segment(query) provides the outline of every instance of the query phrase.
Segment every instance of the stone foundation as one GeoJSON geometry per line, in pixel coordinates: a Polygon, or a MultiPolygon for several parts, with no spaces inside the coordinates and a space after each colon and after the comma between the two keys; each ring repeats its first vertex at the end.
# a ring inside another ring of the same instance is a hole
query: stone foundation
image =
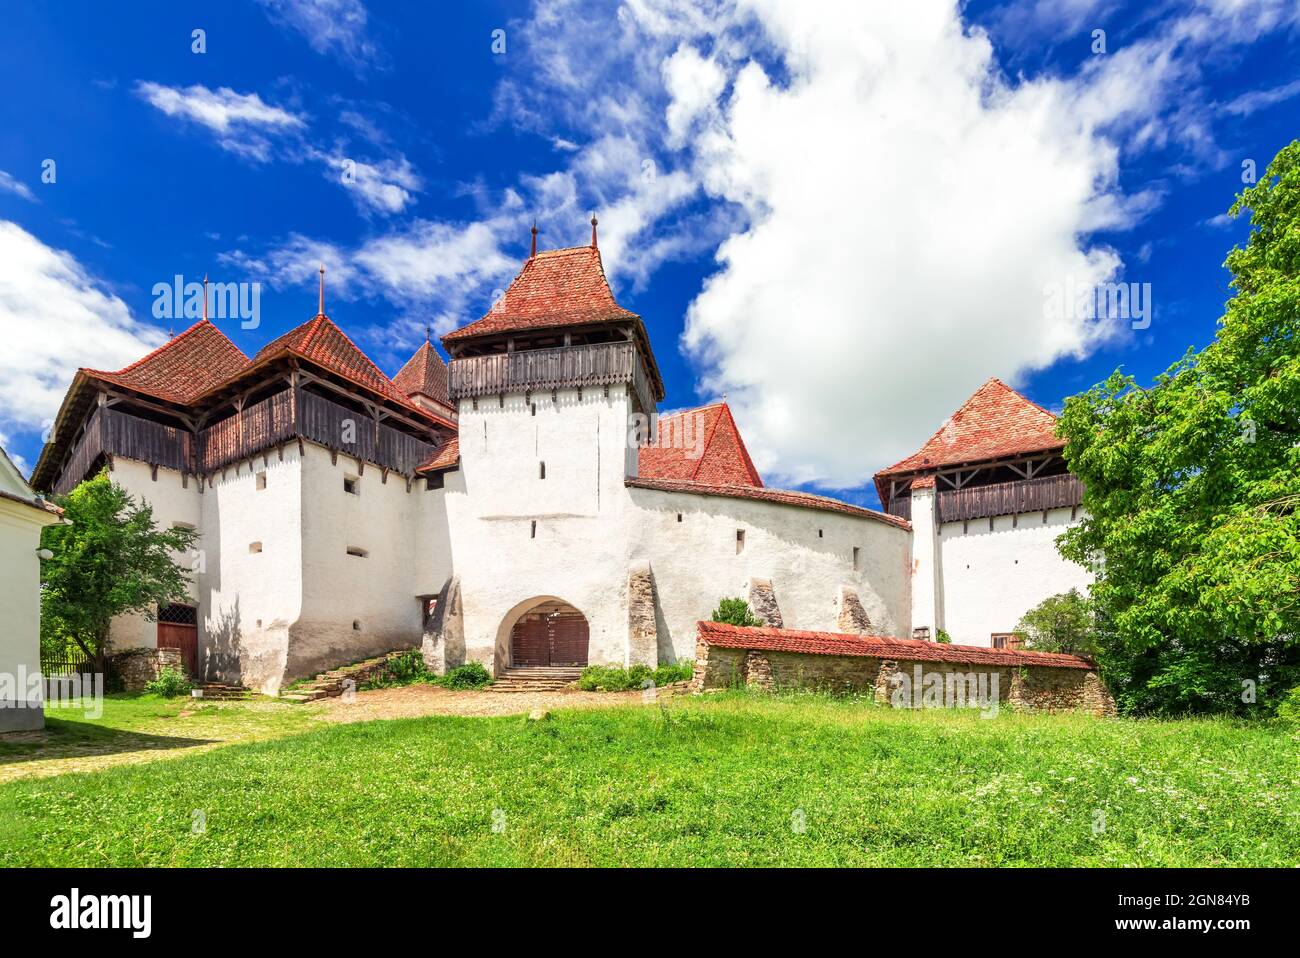
{"type": "Polygon", "coordinates": [[[746,629],[714,623],[700,623],[691,691],[743,686],[763,690],[812,689],[872,696],[879,705],[894,707],[1004,707],[1043,712],[1082,711],[1101,716],[1115,715],[1115,703],[1090,662],[1073,656],[967,647],[831,633],[808,633],[766,628],[746,629]]]}
{"type": "Polygon", "coordinates": [[[111,668],[121,680],[125,691],[130,692],[141,692],[147,684],[157,679],[164,668],[170,667],[179,671],[184,671],[180,649],[171,648],[134,648],[112,655],[111,668]]]}

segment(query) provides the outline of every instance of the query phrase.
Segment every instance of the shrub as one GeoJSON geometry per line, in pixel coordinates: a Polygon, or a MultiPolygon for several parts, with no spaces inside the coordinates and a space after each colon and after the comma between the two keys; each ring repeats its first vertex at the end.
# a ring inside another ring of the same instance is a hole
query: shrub
{"type": "Polygon", "coordinates": [[[950,634],[944,629],[941,628],[937,630],[935,642],[942,644],[952,644],[952,640],[950,634]]]}
{"type": "Polygon", "coordinates": [[[1049,597],[1023,615],[1015,630],[1027,639],[1028,648],[1039,651],[1071,653],[1093,657],[1096,650],[1096,632],[1095,615],[1090,601],[1075,588],[1067,592],[1049,597]]]}
{"type": "Polygon", "coordinates": [[[169,666],[162,669],[156,679],[148,683],[143,687],[145,692],[168,698],[176,697],[188,694],[192,688],[192,684],[184,672],[169,666]]]}
{"type": "Polygon", "coordinates": [[[653,669],[646,665],[637,664],[627,668],[619,666],[591,665],[584,669],[578,684],[580,689],[587,691],[623,691],[646,688],[649,681],[657,687],[690,679],[693,673],[693,661],[687,660],[675,663],[664,663],[653,669]]]}
{"type": "Polygon", "coordinates": [[[1277,710],[1278,717],[1290,722],[1300,723],[1300,685],[1291,688],[1283,697],[1282,701],[1277,710]]]}
{"type": "Polygon", "coordinates": [[[481,688],[491,683],[492,677],[481,663],[475,662],[469,662],[454,668],[441,677],[432,680],[446,689],[463,690],[481,688]]]}
{"type": "Polygon", "coordinates": [[[750,626],[759,626],[763,623],[752,613],[746,601],[739,598],[722,598],[720,602],[718,608],[714,610],[711,617],[712,621],[745,627],[750,626]]]}
{"type": "Polygon", "coordinates": [[[365,681],[359,687],[360,691],[402,686],[435,680],[435,676],[426,669],[421,649],[410,649],[390,659],[384,670],[365,681]]]}

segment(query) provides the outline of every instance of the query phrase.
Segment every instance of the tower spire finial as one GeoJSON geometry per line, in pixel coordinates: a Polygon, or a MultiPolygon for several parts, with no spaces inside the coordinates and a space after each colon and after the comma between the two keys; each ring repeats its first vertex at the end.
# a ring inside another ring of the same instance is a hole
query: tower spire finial
{"type": "Polygon", "coordinates": [[[537,251],[537,235],[538,231],[534,220],[531,230],[531,245],[530,258],[535,258],[537,251]]]}
{"type": "Polygon", "coordinates": [[[426,344],[431,344],[431,326],[428,324],[426,324],[426,344]]]}
{"type": "Polygon", "coordinates": [[[319,269],[319,273],[320,277],[319,282],[318,315],[324,315],[324,280],[325,268],[322,260],[319,269]]]}
{"type": "Polygon", "coordinates": [[[591,219],[592,233],[591,246],[594,250],[598,248],[597,239],[597,224],[598,222],[594,210],[591,219]]]}
{"type": "Polygon", "coordinates": [[[208,276],[205,272],[205,276],[203,282],[203,320],[208,321],[208,276]]]}

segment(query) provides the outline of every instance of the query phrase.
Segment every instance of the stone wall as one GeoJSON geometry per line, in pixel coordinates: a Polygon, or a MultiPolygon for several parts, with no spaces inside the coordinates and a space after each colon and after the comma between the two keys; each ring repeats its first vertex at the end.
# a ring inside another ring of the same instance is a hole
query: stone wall
{"type": "Polygon", "coordinates": [[[112,656],[111,667],[121,680],[125,691],[130,692],[142,691],[147,684],[157,679],[163,668],[169,667],[184,672],[180,650],[172,648],[135,648],[124,651],[112,656]]]}
{"type": "MultiPolygon", "coordinates": [[[[1101,716],[1115,715],[1114,702],[1095,670],[1078,667],[992,664],[976,661],[939,661],[852,654],[807,653],[770,648],[771,642],[754,644],[769,647],[747,648],[716,644],[702,636],[698,638],[692,692],[743,686],[762,690],[811,689],[872,696],[879,705],[890,707],[968,707],[986,709],[1002,707],[1045,712],[1082,711],[1101,716]]],[[[776,630],[765,630],[770,638],[776,630]]]]}

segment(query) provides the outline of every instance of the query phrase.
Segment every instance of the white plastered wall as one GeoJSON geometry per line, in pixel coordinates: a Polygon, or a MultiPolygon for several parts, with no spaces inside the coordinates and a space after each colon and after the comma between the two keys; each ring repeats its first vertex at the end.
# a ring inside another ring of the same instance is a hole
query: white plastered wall
{"type": "Polygon", "coordinates": [[[708,617],[722,597],[746,597],[751,578],[770,580],[786,629],[838,631],[841,586],[855,588],[875,634],[893,636],[911,634],[910,532],[888,522],[827,511],[745,499],[634,488],[629,489],[634,504],[632,562],[649,562],[655,577],[661,660],[694,658],[697,622],[708,617]],[[744,548],[737,552],[737,531],[744,530],[744,548]],[[853,549],[858,548],[858,567],[854,570],[853,549]]]}
{"type": "MultiPolygon", "coordinates": [[[[57,520],[55,516],[31,506],[0,498],[0,622],[3,626],[0,630],[0,731],[39,728],[43,722],[39,695],[34,700],[28,696],[34,690],[28,680],[40,672],[40,564],[38,556],[41,529],[57,520]]],[[[16,495],[30,495],[29,490],[12,490],[16,495]]]]}
{"type": "Polygon", "coordinates": [[[1094,577],[1089,571],[1059,556],[1054,540],[1083,517],[1081,510],[1073,521],[1071,508],[1050,509],[1045,523],[1041,512],[995,517],[991,522],[986,518],[942,524],[939,540],[942,570],[942,623],[955,643],[990,646],[992,633],[1013,632],[1023,614],[1048,597],[1076,588],[1085,594],[1094,577]]]}

